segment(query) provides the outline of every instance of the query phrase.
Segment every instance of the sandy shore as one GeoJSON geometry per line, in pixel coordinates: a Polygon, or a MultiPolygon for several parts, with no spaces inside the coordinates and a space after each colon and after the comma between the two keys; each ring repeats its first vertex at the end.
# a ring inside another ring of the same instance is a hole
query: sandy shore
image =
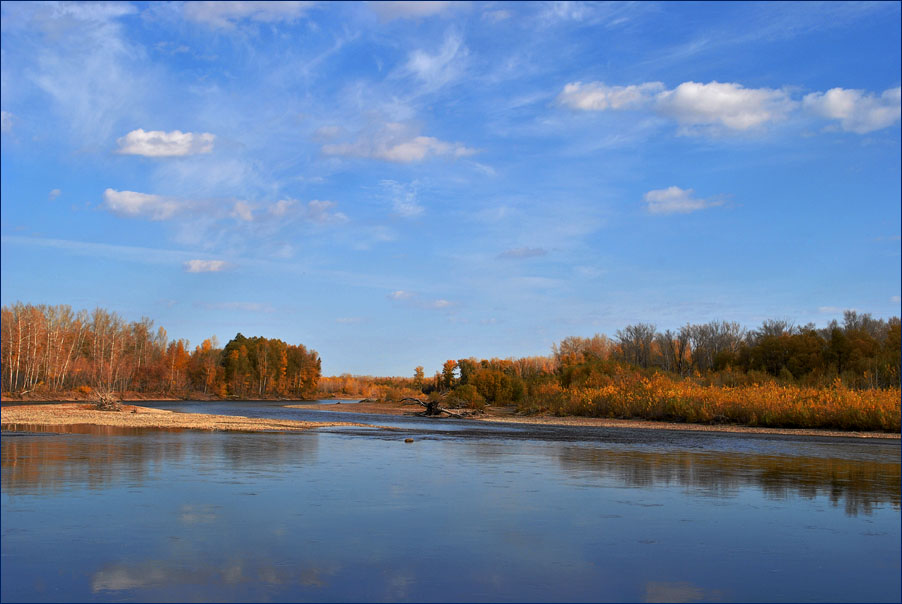
{"type": "MultiPolygon", "coordinates": [[[[768,428],[734,425],[718,425],[696,424],[640,420],[636,419],[614,419],[570,416],[566,417],[546,416],[516,416],[514,407],[487,407],[485,414],[472,417],[473,421],[494,423],[580,427],[609,427],[656,430],[669,430],[763,434],[838,437],[900,440],[900,433],[844,431],[809,429],[792,429],[768,428]]],[[[413,404],[365,402],[361,403],[342,403],[340,404],[299,405],[286,405],[286,407],[328,411],[391,415],[414,415],[423,409],[413,404]]]]}
{"type": "Polygon", "coordinates": [[[233,416],[184,413],[123,404],[123,411],[97,411],[92,405],[80,403],[53,404],[4,406],[0,410],[0,428],[32,431],[39,425],[42,429],[78,425],[106,426],[124,428],[163,429],[184,429],[214,431],[245,431],[254,432],[269,431],[292,432],[332,426],[366,426],[367,424],[344,422],[314,422],[264,419],[233,416]]]}

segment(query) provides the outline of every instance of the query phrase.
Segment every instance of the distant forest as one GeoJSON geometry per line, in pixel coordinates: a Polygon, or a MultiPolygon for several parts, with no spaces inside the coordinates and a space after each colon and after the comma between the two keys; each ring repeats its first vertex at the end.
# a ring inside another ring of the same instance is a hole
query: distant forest
{"type": "MultiPolygon", "coordinates": [[[[181,397],[312,398],[319,396],[367,397],[396,400],[404,396],[442,396],[466,406],[516,404],[521,410],[590,415],[617,415],[668,416],[701,413],[701,420],[722,414],[720,409],[703,410],[716,399],[721,406],[728,402],[710,389],[752,388],[762,385],[813,389],[880,390],[897,394],[900,382],[900,318],[880,319],[846,310],[842,322],[834,321],[821,330],[812,324],[797,326],[783,320],[768,320],[754,330],[726,321],[686,325],[676,330],[658,331],[653,324],[639,323],[618,330],[614,336],[570,337],[553,346],[549,356],[499,359],[466,358],[446,361],[441,370],[428,377],[420,366],[408,377],[322,376],[318,352],[275,339],[237,335],[221,349],[212,337],[191,350],[186,339],[170,340],[162,327],[156,328],[150,319],[128,323],[115,313],[101,309],[73,312],[70,307],[18,304],[2,308],[2,388],[4,393],[46,395],[100,389],[181,397]],[[619,398],[638,401],[629,408],[620,408],[619,398]]],[[[798,389],[792,396],[809,396],[798,389]]],[[[855,402],[866,407],[870,401],[855,402]]]]}
{"type": "Polygon", "coordinates": [[[4,393],[55,395],[70,392],[88,395],[96,389],[157,395],[257,398],[278,397],[303,399],[316,397],[322,362],[316,352],[301,345],[290,345],[280,340],[257,337],[248,338],[239,333],[221,349],[215,338],[207,339],[190,351],[187,339],[170,340],[164,327],[155,328],[151,319],[128,323],[115,313],[101,309],[73,312],[69,306],[29,305],[18,303],[2,309],[2,389],[4,393]]]}

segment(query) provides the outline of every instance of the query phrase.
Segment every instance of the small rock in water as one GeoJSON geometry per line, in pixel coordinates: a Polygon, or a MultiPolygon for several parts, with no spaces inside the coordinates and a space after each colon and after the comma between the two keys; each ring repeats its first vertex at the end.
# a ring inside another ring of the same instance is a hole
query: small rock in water
{"type": "Polygon", "coordinates": [[[406,438],[404,442],[407,443],[413,443],[414,441],[414,439],[412,438],[406,438]]]}

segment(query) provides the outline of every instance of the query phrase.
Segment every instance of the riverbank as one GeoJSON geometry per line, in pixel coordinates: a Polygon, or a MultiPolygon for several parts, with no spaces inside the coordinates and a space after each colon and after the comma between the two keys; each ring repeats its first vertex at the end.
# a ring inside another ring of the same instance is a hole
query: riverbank
{"type": "Polygon", "coordinates": [[[183,413],[124,404],[121,411],[98,411],[91,404],[72,403],[57,403],[53,404],[4,406],[0,410],[0,430],[37,431],[36,427],[46,430],[55,427],[82,425],[107,426],[121,428],[157,429],[165,430],[184,429],[208,431],[277,432],[298,432],[316,428],[336,426],[368,426],[364,424],[349,422],[315,422],[288,420],[275,420],[237,416],[183,413]]]}
{"type": "MultiPolygon", "coordinates": [[[[654,430],[669,430],[758,434],[813,436],[900,440],[900,433],[860,431],[843,431],[819,429],[807,429],[769,428],[727,424],[702,424],[653,421],[637,419],[622,419],[569,416],[562,417],[546,415],[524,416],[516,415],[516,407],[486,407],[484,414],[470,417],[474,421],[493,423],[579,427],[607,427],[654,430]]],[[[415,415],[423,409],[416,405],[393,402],[361,402],[353,403],[286,405],[286,407],[325,411],[391,415],[415,415]]]]}

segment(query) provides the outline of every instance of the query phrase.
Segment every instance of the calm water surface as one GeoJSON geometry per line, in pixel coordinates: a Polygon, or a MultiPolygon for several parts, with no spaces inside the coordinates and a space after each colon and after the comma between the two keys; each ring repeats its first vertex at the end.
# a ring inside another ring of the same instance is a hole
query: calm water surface
{"type": "Polygon", "coordinates": [[[0,600],[13,601],[900,601],[900,450],[898,442],[605,429],[525,428],[458,421],[340,414],[284,408],[274,403],[165,403],[156,406],[180,410],[281,418],[368,421],[397,427],[393,432],[338,427],[300,434],[270,434],[137,431],[55,434],[4,433],[2,437],[2,555],[0,600]]]}

